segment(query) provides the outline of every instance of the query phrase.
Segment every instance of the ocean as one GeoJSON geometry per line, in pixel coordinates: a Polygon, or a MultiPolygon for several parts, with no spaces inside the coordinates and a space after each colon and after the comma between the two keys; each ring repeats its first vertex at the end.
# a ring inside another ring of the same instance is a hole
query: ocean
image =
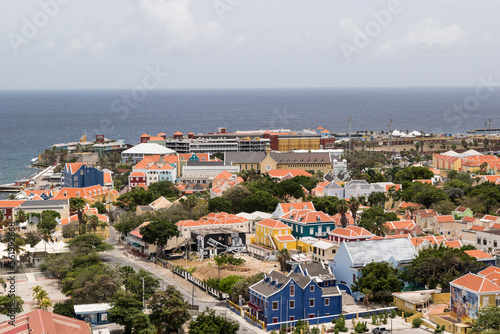
{"type": "Polygon", "coordinates": [[[142,92],[116,90],[0,91],[0,183],[10,183],[33,174],[37,171],[29,167],[31,160],[50,146],[57,143],[76,141],[85,133],[90,141],[94,139],[96,134],[103,134],[110,139],[121,139],[130,144],[137,144],[142,133],[153,134],[163,132],[170,136],[176,131],[187,132],[215,132],[218,127],[226,127],[227,131],[287,128],[297,130],[321,126],[333,132],[348,132],[348,119],[352,117],[352,131],[388,131],[388,124],[392,118],[391,129],[440,133],[465,134],[468,129],[484,127],[484,122],[491,118],[492,127],[500,127],[500,93],[498,87],[487,97],[488,90],[484,87],[479,96],[474,87],[448,88],[371,88],[285,89],[179,90],[158,90],[142,92]]]}

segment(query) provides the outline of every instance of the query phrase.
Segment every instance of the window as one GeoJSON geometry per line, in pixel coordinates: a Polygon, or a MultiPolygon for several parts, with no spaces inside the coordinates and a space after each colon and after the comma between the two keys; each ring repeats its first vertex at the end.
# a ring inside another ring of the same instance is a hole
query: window
{"type": "Polygon", "coordinates": [[[496,249],[497,247],[497,243],[496,239],[493,243],[493,245],[496,249]]]}
{"type": "Polygon", "coordinates": [[[295,287],[294,285],[290,285],[290,296],[294,296],[295,294],[295,287]]]}
{"type": "Polygon", "coordinates": [[[310,228],[310,233],[311,235],[314,234],[314,228],[310,228]]]}
{"type": "Polygon", "coordinates": [[[483,245],[487,245],[487,240],[485,239],[487,238],[483,239],[483,245]]]}
{"type": "Polygon", "coordinates": [[[314,285],[311,285],[310,287],[310,291],[313,292],[314,292],[314,285]]]}
{"type": "Polygon", "coordinates": [[[272,303],[272,309],[274,310],[278,310],[278,303],[279,302],[275,301],[273,302],[272,303]]]}
{"type": "Polygon", "coordinates": [[[266,311],[268,307],[268,303],[266,300],[265,305],[265,306],[266,311]]]}
{"type": "Polygon", "coordinates": [[[311,307],[315,307],[315,299],[313,298],[311,299],[309,299],[309,306],[311,307]]]}
{"type": "Polygon", "coordinates": [[[325,306],[329,306],[330,304],[330,299],[329,298],[325,298],[324,303],[325,306]]]}
{"type": "Polygon", "coordinates": [[[294,321],[295,319],[295,317],[294,316],[290,316],[289,319],[289,321],[294,321]]]}
{"type": "Polygon", "coordinates": [[[278,322],[278,318],[276,317],[273,318],[273,323],[277,323],[278,322]]]}
{"type": "Polygon", "coordinates": [[[309,314],[308,317],[310,318],[314,318],[314,314],[312,313],[313,314],[309,314]]]}
{"type": "Polygon", "coordinates": [[[477,244],[481,244],[481,238],[477,238],[477,244]]]}
{"type": "Polygon", "coordinates": [[[290,309],[294,309],[295,307],[295,302],[296,301],[293,300],[289,301],[289,307],[290,309]]]}

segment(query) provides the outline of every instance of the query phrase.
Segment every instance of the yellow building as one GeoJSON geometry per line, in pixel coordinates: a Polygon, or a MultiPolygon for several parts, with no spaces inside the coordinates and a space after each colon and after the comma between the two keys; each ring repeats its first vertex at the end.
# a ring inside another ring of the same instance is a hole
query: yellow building
{"type": "Polygon", "coordinates": [[[291,249],[296,249],[296,244],[297,242],[291,231],[291,227],[290,227],[285,224],[275,220],[270,219],[266,219],[256,224],[256,231],[255,242],[260,245],[273,249],[281,250],[285,248],[290,250],[291,249]]]}
{"type": "Polygon", "coordinates": [[[293,150],[320,150],[320,137],[304,138],[298,137],[294,137],[288,138],[285,136],[280,136],[278,140],[278,151],[285,152],[293,150]]]}

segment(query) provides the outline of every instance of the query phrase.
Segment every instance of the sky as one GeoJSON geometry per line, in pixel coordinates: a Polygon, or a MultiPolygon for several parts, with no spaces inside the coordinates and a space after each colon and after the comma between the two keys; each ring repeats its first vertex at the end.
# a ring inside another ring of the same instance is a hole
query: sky
{"type": "Polygon", "coordinates": [[[0,89],[129,89],[133,87],[178,88],[230,88],[333,87],[476,86],[479,77],[492,77],[494,82],[499,82],[500,30],[498,26],[499,0],[474,1],[470,0],[364,0],[104,0],[44,0],[34,1],[0,0],[0,89]]]}

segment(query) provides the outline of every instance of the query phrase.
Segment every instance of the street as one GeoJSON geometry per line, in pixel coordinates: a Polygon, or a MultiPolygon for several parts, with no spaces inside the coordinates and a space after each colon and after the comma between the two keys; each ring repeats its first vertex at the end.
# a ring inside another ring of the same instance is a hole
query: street
{"type": "Polygon", "coordinates": [[[240,322],[240,328],[238,333],[267,333],[257,327],[253,326],[241,317],[238,316],[225,307],[225,302],[217,300],[198,288],[193,289],[195,286],[184,279],[176,275],[169,270],[155,264],[145,259],[134,256],[126,252],[123,243],[119,245],[119,234],[110,226],[110,237],[107,242],[114,246],[114,250],[102,252],[101,257],[106,263],[113,264],[119,264],[123,266],[128,265],[136,270],[141,269],[148,271],[154,276],[160,280],[160,290],[169,285],[174,285],[181,293],[187,302],[198,305],[201,312],[207,308],[215,310],[217,315],[227,316],[227,319],[240,322]]]}

